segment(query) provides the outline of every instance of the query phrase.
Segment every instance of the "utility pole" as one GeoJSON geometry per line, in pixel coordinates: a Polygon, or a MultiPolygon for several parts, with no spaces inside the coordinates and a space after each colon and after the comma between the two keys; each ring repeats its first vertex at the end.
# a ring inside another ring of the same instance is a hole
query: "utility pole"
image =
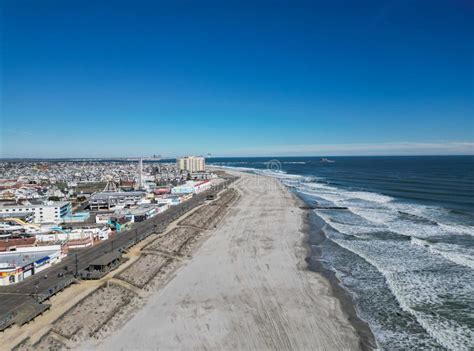
{"type": "Polygon", "coordinates": [[[78,275],[78,257],[76,252],[75,254],[75,275],[76,279],[78,275]]]}

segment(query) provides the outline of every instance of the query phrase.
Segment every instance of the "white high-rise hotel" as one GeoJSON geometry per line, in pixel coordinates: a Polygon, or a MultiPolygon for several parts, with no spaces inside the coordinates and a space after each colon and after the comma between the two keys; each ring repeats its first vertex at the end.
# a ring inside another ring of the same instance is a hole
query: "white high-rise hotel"
{"type": "Polygon", "coordinates": [[[191,173],[194,172],[201,172],[205,171],[205,158],[203,157],[191,156],[185,156],[187,157],[179,158],[177,160],[177,165],[178,169],[183,170],[185,170],[191,173]]]}

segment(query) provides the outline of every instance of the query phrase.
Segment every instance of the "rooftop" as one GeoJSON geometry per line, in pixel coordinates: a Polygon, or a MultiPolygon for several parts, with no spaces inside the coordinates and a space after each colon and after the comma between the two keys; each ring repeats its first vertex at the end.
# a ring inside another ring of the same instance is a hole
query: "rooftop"
{"type": "Polygon", "coordinates": [[[44,204],[29,204],[25,205],[21,204],[8,204],[0,203],[0,208],[29,208],[48,207],[61,207],[66,206],[70,204],[70,202],[66,201],[57,201],[55,202],[51,201],[44,204]]]}
{"type": "Polygon", "coordinates": [[[120,258],[122,255],[122,253],[118,251],[113,251],[104,254],[90,263],[90,266],[105,266],[109,264],[115,260],[120,258]]]}
{"type": "Polygon", "coordinates": [[[115,197],[137,196],[143,196],[147,193],[144,191],[136,191],[124,192],[120,191],[118,192],[101,192],[93,194],[90,197],[91,200],[99,200],[103,199],[104,200],[115,197]]]}
{"type": "Polygon", "coordinates": [[[12,218],[24,218],[28,217],[32,215],[32,212],[17,212],[15,213],[0,213],[0,221],[1,219],[12,218]]]}
{"type": "Polygon", "coordinates": [[[27,252],[29,253],[21,252],[16,252],[0,253],[0,268],[7,268],[8,266],[15,267],[22,267],[29,264],[37,261],[44,258],[57,252],[56,250],[46,250],[48,251],[27,252]]]}

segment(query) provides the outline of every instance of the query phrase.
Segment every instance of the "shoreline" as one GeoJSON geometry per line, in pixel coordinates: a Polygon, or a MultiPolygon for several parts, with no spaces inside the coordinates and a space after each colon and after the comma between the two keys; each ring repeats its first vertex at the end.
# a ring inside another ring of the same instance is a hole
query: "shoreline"
{"type": "Polygon", "coordinates": [[[169,282],[150,297],[146,304],[122,327],[114,330],[110,336],[95,346],[104,350],[121,348],[206,349],[210,350],[227,349],[295,349],[299,350],[310,349],[362,349],[360,333],[351,322],[349,316],[340,300],[335,295],[328,279],[309,270],[305,261],[307,254],[304,211],[297,206],[295,195],[276,179],[240,172],[241,178],[231,186],[240,194],[240,199],[230,207],[225,219],[209,231],[208,238],[169,282]]]}
{"type": "MultiPolygon", "coordinates": [[[[333,295],[339,302],[342,310],[346,315],[349,322],[357,333],[361,350],[375,350],[378,348],[375,336],[368,323],[358,316],[354,299],[350,292],[343,287],[333,271],[323,265],[320,259],[322,252],[319,246],[323,241],[328,240],[323,230],[325,224],[324,220],[311,210],[300,209],[307,204],[296,192],[292,191],[278,180],[277,180],[285,190],[291,194],[294,200],[294,207],[302,210],[303,225],[302,232],[304,235],[301,245],[306,251],[306,256],[304,259],[307,264],[307,269],[313,273],[320,274],[329,284],[333,295]]],[[[267,176],[256,173],[252,171],[240,171],[234,168],[233,171],[267,177],[267,176]]]]}
{"type": "MultiPolygon", "coordinates": [[[[356,304],[352,295],[343,287],[333,271],[323,265],[320,259],[322,254],[319,244],[328,239],[322,229],[325,224],[323,219],[310,210],[303,214],[304,218],[304,226],[305,237],[303,243],[307,248],[307,256],[305,260],[308,264],[307,268],[312,272],[319,274],[329,282],[333,294],[340,302],[342,310],[347,316],[349,321],[358,334],[361,350],[373,350],[377,349],[377,345],[375,337],[368,323],[357,315],[356,304]]],[[[298,200],[305,202],[295,194],[298,200]]]]}

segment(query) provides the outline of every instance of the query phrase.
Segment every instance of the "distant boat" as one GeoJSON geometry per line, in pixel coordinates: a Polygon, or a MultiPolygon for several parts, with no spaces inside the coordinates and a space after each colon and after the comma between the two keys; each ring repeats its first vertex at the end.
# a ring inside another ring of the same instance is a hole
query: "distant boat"
{"type": "Polygon", "coordinates": [[[332,160],[325,158],[321,158],[320,161],[322,163],[333,163],[336,161],[332,160]]]}

